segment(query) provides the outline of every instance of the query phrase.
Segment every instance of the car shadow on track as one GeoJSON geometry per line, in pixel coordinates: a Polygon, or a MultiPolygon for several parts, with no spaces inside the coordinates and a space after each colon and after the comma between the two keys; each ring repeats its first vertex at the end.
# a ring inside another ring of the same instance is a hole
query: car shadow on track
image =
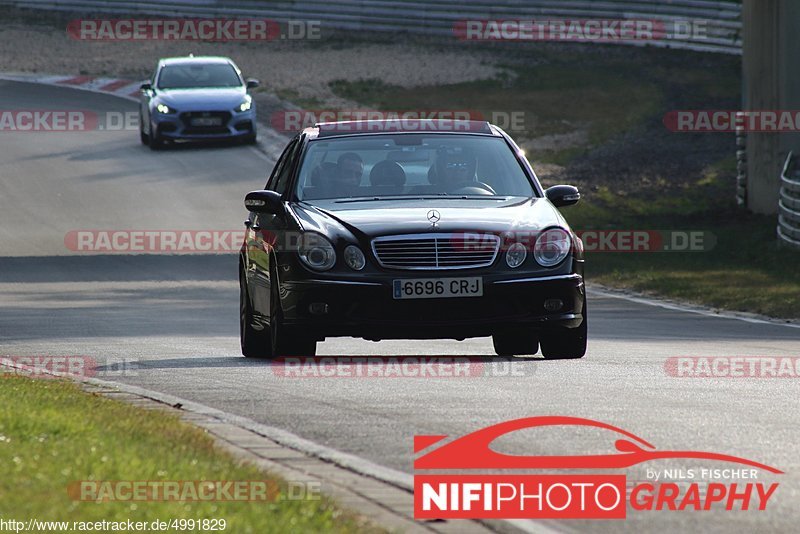
{"type": "MultiPolygon", "coordinates": [[[[170,358],[154,360],[138,360],[132,363],[133,368],[141,370],[215,368],[231,368],[264,367],[281,368],[301,362],[307,365],[334,365],[338,363],[349,364],[353,362],[362,363],[366,365],[378,365],[390,363],[396,360],[400,363],[408,363],[421,365],[420,360],[442,365],[451,365],[455,363],[524,363],[544,361],[541,357],[511,357],[491,355],[447,356],[411,355],[395,356],[391,355],[375,356],[351,355],[330,355],[311,357],[282,358],[273,360],[247,358],[240,356],[226,356],[170,358]]],[[[97,366],[95,371],[113,370],[114,364],[107,366],[97,366]]]]}
{"type": "Polygon", "coordinates": [[[229,149],[239,147],[254,146],[253,144],[249,144],[236,140],[209,140],[207,141],[188,141],[170,142],[154,152],[191,151],[203,151],[215,149],[229,149]]]}

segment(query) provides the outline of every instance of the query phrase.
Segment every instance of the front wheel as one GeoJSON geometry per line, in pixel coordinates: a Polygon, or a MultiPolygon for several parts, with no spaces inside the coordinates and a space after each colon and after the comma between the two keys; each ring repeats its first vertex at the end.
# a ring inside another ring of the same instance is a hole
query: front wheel
{"type": "Polygon", "coordinates": [[[279,295],[278,281],[274,267],[270,272],[270,328],[271,346],[273,357],[290,356],[297,356],[312,357],[316,355],[316,340],[309,338],[298,328],[285,325],[279,295]]]}
{"type": "Polygon", "coordinates": [[[141,115],[140,116],[140,138],[141,144],[146,146],[149,145],[149,135],[144,132],[143,123],[141,115]]]}
{"type": "Polygon", "coordinates": [[[253,327],[253,315],[247,288],[246,280],[240,271],[240,335],[241,351],[244,357],[251,358],[266,359],[272,357],[272,348],[269,328],[257,330],[253,327]]]}
{"type": "Polygon", "coordinates": [[[163,138],[158,135],[158,129],[151,125],[150,132],[148,137],[149,143],[148,143],[151,150],[156,151],[160,150],[164,148],[166,143],[163,138]]]}
{"type": "Polygon", "coordinates": [[[584,303],[583,314],[583,321],[579,327],[573,329],[561,328],[541,333],[540,340],[542,352],[545,359],[557,360],[558,359],[577,359],[581,358],[585,355],[587,347],[587,323],[586,308],[584,303]]]}

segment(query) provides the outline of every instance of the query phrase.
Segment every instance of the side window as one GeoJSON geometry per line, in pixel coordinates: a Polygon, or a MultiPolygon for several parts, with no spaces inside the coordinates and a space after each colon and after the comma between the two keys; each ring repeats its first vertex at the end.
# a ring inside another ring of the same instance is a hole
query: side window
{"type": "Polygon", "coordinates": [[[293,140],[284,150],[277,162],[267,183],[266,189],[270,190],[277,191],[277,184],[279,179],[284,171],[284,168],[290,167],[290,163],[293,150],[296,145],[296,140],[293,140]]]}

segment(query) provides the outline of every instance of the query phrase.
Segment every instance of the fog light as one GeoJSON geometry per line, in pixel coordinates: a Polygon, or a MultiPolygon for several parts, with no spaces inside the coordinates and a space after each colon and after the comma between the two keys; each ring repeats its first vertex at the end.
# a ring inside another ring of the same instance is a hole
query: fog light
{"type": "Polygon", "coordinates": [[[548,299],[544,301],[544,307],[546,311],[550,312],[554,312],[559,310],[563,308],[564,302],[560,299],[548,299]]]}
{"type": "Polygon", "coordinates": [[[323,315],[328,313],[328,303],[322,303],[316,302],[318,303],[313,303],[309,305],[309,312],[313,315],[323,315]]]}
{"type": "Polygon", "coordinates": [[[527,256],[527,250],[522,243],[513,243],[509,248],[506,254],[506,259],[507,265],[511,268],[516,268],[520,266],[525,260],[527,256]]]}
{"type": "Polygon", "coordinates": [[[365,257],[361,250],[356,245],[348,245],[344,251],[344,255],[345,263],[352,269],[356,271],[361,270],[365,267],[365,257]]]}

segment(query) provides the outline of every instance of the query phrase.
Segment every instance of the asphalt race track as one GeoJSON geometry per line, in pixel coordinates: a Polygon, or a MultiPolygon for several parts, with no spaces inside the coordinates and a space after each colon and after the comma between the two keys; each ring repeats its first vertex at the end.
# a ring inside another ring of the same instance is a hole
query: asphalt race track
{"type": "MultiPolygon", "coordinates": [[[[415,355],[484,356],[495,363],[496,376],[445,378],[290,378],[281,376],[281,365],[243,359],[239,353],[237,254],[132,255],[79,253],[66,249],[64,236],[78,229],[241,229],[246,213],[241,203],[245,192],[262,187],[272,163],[254,147],[188,147],[156,153],[139,144],[137,131],[93,131],[89,132],[0,132],[0,355],[86,355],[98,361],[126,360],[129,372],[107,378],[178,396],[289,431],[299,436],[405,473],[412,473],[412,439],[415,434],[461,435],[504,420],[537,415],[567,415],[600,420],[639,435],[662,450],[698,450],[730,454],[774,466],[787,473],[776,477],[764,472],[758,476],[781,483],[766,511],[709,512],[629,511],[627,522],[566,522],[548,525],[559,530],[600,531],[674,531],[678,529],[715,532],[794,531],[800,518],[800,378],[677,378],[664,371],[667,358],[682,356],[800,356],[800,328],[699,314],[590,293],[589,351],[583,360],[552,362],[535,358],[514,360],[515,377],[501,374],[510,363],[493,358],[491,340],[370,342],[344,338],[326,341],[318,346],[320,355],[415,355]]],[[[103,112],[137,110],[134,103],[108,96],[68,89],[0,81],[0,100],[4,109],[77,109],[103,112]]],[[[582,430],[519,432],[496,443],[501,451],[520,454],[600,453],[614,450],[606,434],[582,430]]],[[[645,479],[645,468],[733,467],[661,460],[626,471],[629,479],[645,479]]]]}

